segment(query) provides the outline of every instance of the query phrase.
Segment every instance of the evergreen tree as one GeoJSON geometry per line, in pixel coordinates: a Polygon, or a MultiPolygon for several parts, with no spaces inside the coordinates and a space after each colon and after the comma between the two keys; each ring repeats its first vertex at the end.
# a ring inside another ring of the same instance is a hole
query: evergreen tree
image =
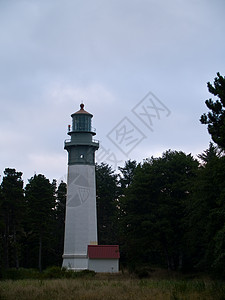
{"type": "Polygon", "coordinates": [[[217,157],[221,157],[221,152],[217,146],[215,146],[211,141],[209,144],[209,148],[204,151],[203,152],[203,153],[198,155],[198,158],[204,163],[202,164],[207,164],[209,162],[213,159],[217,157]]]}
{"type": "Polygon", "coordinates": [[[118,235],[118,231],[117,224],[118,226],[117,213],[117,204],[118,204],[117,200],[118,194],[117,179],[117,175],[115,175],[111,167],[108,164],[102,163],[100,165],[96,164],[96,192],[97,214],[98,240],[98,244],[113,244],[117,243],[118,235]]]}
{"type": "Polygon", "coordinates": [[[4,172],[4,175],[1,186],[1,215],[2,233],[1,235],[2,241],[4,268],[13,267],[19,267],[20,256],[21,250],[21,245],[20,240],[23,233],[23,221],[25,204],[24,200],[23,187],[22,173],[18,172],[14,169],[6,168],[4,172]]]}
{"type": "Polygon", "coordinates": [[[190,225],[189,230],[188,247],[190,251],[191,265],[193,265],[196,269],[208,272],[215,272],[220,273],[221,276],[225,276],[225,272],[223,271],[225,262],[225,244],[222,236],[224,231],[225,217],[225,157],[221,157],[220,153],[218,153],[214,147],[214,153],[212,150],[212,145],[210,145],[209,150],[204,152],[204,154],[199,157],[204,157],[205,162],[198,171],[198,176],[194,188],[193,198],[190,204],[190,212],[189,217],[190,225]]]}
{"type": "Polygon", "coordinates": [[[213,101],[211,98],[205,101],[206,106],[207,106],[210,111],[206,114],[203,114],[200,119],[201,123],[203,124],[207,124],[208,126],[208,131],[211,136],[213,141],[220,147],[224,150],[225,150],[225,77],[221,76],[220,73],[217,73],[217,77],[214,80],[214,85],[209,82],[207,84],[209,92],[218,98],[217,100],[213,101]]]}
{"type": "Polygon", "coordinates": [[[67,187],[67,185],[62,180],[58,187],[56,194],[56,201],[55,214],[56,220],[55,225],[56,243],[55,247],[56,263],[58,265],[62,265],[62,260],[64,241],[65,220],[66,199],[67,187]]]}
{"type": "Polygon", "coordinates": [[[190,155],[187,155],[182,152],[172,151],[168,151],[163,154],[161,158],[153,158],[146,160],[143,164],[137,167],[132,183],[127,190],[125,197],[121,199],[120,207],[124,212],[124,216],[122,222],[125,244],[125,252],[127,252],[127,258],[130,266],[134,268],[138,265],[149,263],[153,263],[165,265],[170,269],[182,268],[186,253],[184,237],[186,230],[185,224],[186,208],[191,192],[191,184],[195,177],[198,166],[198,162],[190,155]]]}
{"type": "Polygon", "coordinates": [[[120,182],[122,189],[129,187],[132,182],[134,175],[135,170],[137,167],[137,163],[134,159],[133,161],[129,160],[125,162],[125,166],[124,167],[120,167],[118,168],[122,174],[120,176],[120,182]]]}
{"type": "MultiPolygon", "coordinates": [[[[52,235],[52,229],[54,224],[55,214],[55,182],[51,184],[47,178],[43,175],[39,174],[40,175],[34,175],[29,181],[25,189],[25,195],[27,203],[28,211],[29,229],[32,233],[29,242],[34,244],[32,245],[38,244],[38,249],[34,246],[32,250],[28,249],[31,257],[38,257],[38,267],[41,272],[42,270],[42,256],[43,252],[50,248],[51,243],[54,238],[52,235]],[[33,253],[31,253],[33,249],[33,253]]],[[[45,260],[44,263],[46,265],[49,263],[45,260]]],[[[49,256],[45,256],[46,258],[49,256]]],[[[34,262],[30,263],[33,264],[34,262]]]]}
{"type": "Polygon", "coordinates": [[[2,187],[0,184],[0,270],[2,270],[4,266],[5,262],[3,260],[3,248],[4,232],[4,223],[3,218],[4,220],[3,214],[3,210],[2,206],[3,202],[2,187]]]}

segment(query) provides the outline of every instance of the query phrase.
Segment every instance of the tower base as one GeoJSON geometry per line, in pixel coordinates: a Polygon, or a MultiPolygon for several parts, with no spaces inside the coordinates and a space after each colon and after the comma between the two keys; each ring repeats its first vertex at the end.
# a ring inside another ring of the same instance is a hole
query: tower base
{"type": "Polygon", "coordinates": [[[83,270],[88,269],[88,259],[87,255],[72,255],[64,254],[63,257],[63,263],[62,267],[64,267],[71,270],[79,271],[83,270]]]}

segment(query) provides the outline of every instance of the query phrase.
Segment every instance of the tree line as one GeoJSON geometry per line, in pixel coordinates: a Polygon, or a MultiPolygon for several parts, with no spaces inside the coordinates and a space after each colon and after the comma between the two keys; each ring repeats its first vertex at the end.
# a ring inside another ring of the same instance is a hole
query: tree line
{"type": "Polygon", "coordinates": [[[1,234],[0,239],[0,261],[2,269],[6,269],[12,267],[39,268],[40,271],[49,265],[60,265],[63,248],[64,222],[65,218],[66,184],[62,181],[57,188],[55,179],[52,183],[42,174],[35,175],[30,179],[28,184],[23,188],[22,172],[18,172],[14,169],[6,168],[4,172],[4,176],[1,184],[0,195],[0,230],[1,234]]]}
{"type": "MultiPolygon", "coordinates": [[[[212,138],[208,148],[196,157],[181,151],[166,150],[161,157],[153,157],[146,159],[141,163],[129,160],[116,172],[107,164],[96,164],[96,191],[98,238],[99,244],[120,244],[121,264],[131,270],[135,270],[140,267],[159,266],[172,270],[189,271],[199,271],[218,274],[225,277],[225,158],[225,79],[218,72],[213,84],[208,83],[209,92],[216,96],[218,100],[206,99],[206,105],[210,111],[202,115],[200,120],[202,124],[208,125],[208,131],[212,138]]],[[[8,168],[4,170],[4,175],[0,188],[0,264],[2,268],[21,267],[42,269],[52,265],[61,265],[63,249],[66,194],[66,185],[63,181],[57,186],[56,181],[51,182],[43,175],[39,174],[33,176],[23,188],[22,173],[8,168]]]]}

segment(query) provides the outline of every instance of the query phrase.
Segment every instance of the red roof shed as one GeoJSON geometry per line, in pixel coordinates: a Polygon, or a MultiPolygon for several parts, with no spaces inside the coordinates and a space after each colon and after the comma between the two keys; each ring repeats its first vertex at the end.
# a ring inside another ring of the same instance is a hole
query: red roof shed
{"type": "Polygon", "coordinates": [[[88,245],[88,257],[92,259],[118,259],[120,258],[119,247],[118,245],[88,245]]]}

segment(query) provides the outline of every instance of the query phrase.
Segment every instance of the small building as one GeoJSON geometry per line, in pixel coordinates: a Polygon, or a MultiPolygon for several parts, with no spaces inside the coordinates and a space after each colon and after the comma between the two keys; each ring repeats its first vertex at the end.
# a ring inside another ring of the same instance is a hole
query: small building
{"type": "Polygon", "coordinates": [[[120,259],[119,246],[117,245],[88,245],[88,269],[96,272],[100,272],[113,273],[119,272],[119,257],[120,259]]]}

